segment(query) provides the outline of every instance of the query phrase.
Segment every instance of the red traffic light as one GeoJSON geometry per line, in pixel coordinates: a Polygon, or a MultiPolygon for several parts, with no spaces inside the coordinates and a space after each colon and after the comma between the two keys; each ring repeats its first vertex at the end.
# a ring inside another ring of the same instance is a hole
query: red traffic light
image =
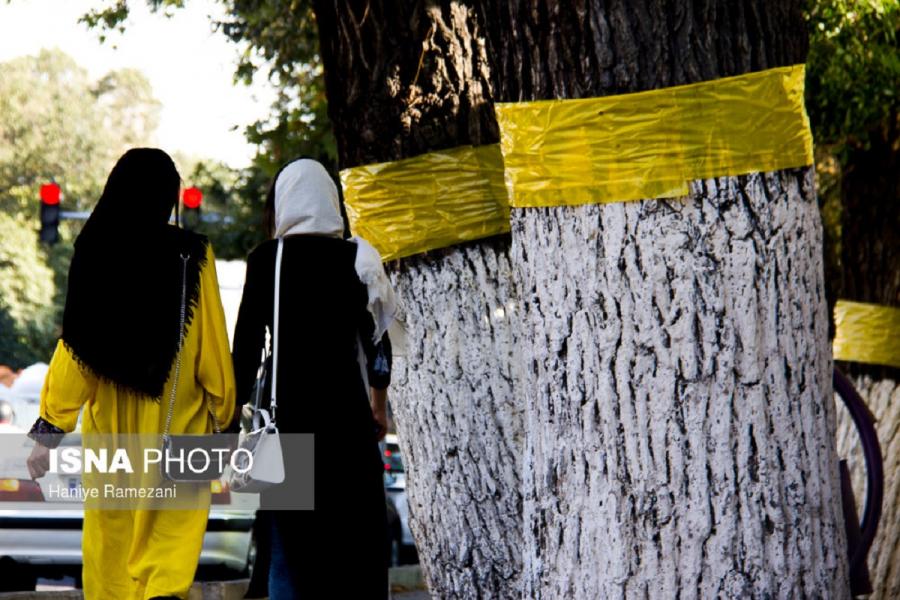
{"type": "Polygon", "coordinates": [[[203,196],[201,190],[195,187],[189,187],[183,191],[183,202],[185,207],[191,209],[195,209],[199,208],[202,202],[202,198],[203,196]]]}
{"type": "Polygon", "coordinates": [[[40,187],[40,197],[43,204],[50,205],[58,205],[60,201],[61,189],[59,185],[55,183],[48,183],[50,184],[45,184],[40,187]]]}

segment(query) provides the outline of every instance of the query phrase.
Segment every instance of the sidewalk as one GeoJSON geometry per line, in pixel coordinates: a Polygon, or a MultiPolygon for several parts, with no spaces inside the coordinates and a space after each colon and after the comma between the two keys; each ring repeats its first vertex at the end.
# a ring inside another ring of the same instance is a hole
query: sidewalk
{"type": "MultiPolygon", "coordinates": [[[[392,590],[391,600],[430,600],[430,596],[426,590],[420,569],[418,565],[391,568],[390,575],[392,590]]],[[[188,600],[242,600],[248,584],[248,580],[237,580],[224,582],[199,582],[194,584],[188,600]]],[[[81,590],[64,590],[59,591],[17,592],[0,593],[0,600],[84,600],[81,590]]],[[[339,597],[340,590],[335,590],[339,597]]]]}
{"type": "MultiPolygon", "coordinates": [[[[242,600],[247,584],[246,580],[235,582],[194,584],[189,600],[242,600]]],[[[0,599],[5,600],[84,600],[80,590],[66,591],[18,592],[0,593],[0,599]]],[[[430,600],[429,592],[422,590],[392,593],[391,600],[430,600]]]]}

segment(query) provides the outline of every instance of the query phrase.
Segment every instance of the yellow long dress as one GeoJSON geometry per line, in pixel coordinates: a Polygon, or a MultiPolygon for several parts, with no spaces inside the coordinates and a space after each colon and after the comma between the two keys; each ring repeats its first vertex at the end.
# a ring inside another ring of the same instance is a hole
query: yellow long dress
{"type": "MultiPolygon", "coordinates": [[[[86,509],[83,528],[83,580],[85,599],[90,600],[143,600],[159,596],[174,596],[186,598],[195,574],[208,518],[210,494],[208,484],[201,491],[200,510],[106,510],[86,509]]],[[[181,370],[170,432],[198,434],[213,432],[211,409],[224,429],[232,418],[235,400],[234,378],[225,320],[220,298],[213,253],[210,247],[202,273],[198,303],[182,349],[181,370]]],[[[40,416],[68,433],[75,429],[79,413],[84,406],[81,429],[83,433],[160,433],[164,427],[172,381],[171,375],[160,402],[142,398],[96,378],[78,364],[61,341],[55,350],[41,395],[40,416]]]]}

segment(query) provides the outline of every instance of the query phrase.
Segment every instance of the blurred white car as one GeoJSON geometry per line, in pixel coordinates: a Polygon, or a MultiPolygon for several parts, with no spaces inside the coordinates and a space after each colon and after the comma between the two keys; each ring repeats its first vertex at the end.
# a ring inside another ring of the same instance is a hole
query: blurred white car
{"type": "Polygon", "coordinates": [[[10,388],[0,384],[0,401],[7,401],[13,409],[14,413],[12,425],[18,428],[22,431],[27,432],[39,415],[40,403],[40,392],[49,366],[44,363],[37,363],[22,370],[10,388]]]}
{"type": "MultiPolygon", "coordinates": [[[[48,489],[52,484],[75,490],[80,486],[80,474],[51,473],[36,481],[30,479],[21,456],[27,456],[33,442],[20,433],[14,436],[3,435],[6,443],[22,446],[14,465],[6,464],[0,478],[0,567],[16,564],[33,565],[33,569],[23,571],[26,585],[36,576],[53,578],[65,574],[80,576],[83,506],[81,501],[49,499],[48,489]]],[[[224,482],[212,481],[211,488],[213,493],[210,514],[200,559],[200,576],[206,571],[220,575],[225,572],[245,575],[252,566],[255,550],[252,537],[252,529],[259,497],[252,494],[231,494],[224,482]]],[[[0,385],[0,399],[10,403],[14,412],[13,426],[26,433],[39,415],[39,396],[47,366],[40,364],[25,369],[10,389],[0,385]]],[[[80,445],[80,438],[76,435],[65,438],[62,443],[80,445]]],[[[0,579],[1,590],[10,568],[3,568],[4,577],[0,579]]],[[[0,463],[8,458],[0,455],[0,463]]]]}

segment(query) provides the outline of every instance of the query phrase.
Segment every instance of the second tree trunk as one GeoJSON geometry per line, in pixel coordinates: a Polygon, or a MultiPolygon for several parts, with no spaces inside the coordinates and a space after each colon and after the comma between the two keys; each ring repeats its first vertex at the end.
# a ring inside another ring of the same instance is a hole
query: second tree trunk
{"type": "MultiPolygon", "coordinates": [[[[810,168],[693,182],[687,198],[573,207],[513,209],[513,268],[522,290],[526,449],[523,479],[525,548],[523,577],[525,599],[808,597],[847,597],[846,555],[834,443],[834,419],[822,269],[821,230],[810,168]]],[[[697,82],[803,62],[806,43],[799,2],[753,0],[696,4],[685,0],[609,2],[581,2],[575,11],[556,1],[487,3],[492,55],[501,74],[495,99],[509,101],[602,96],[697,82]]]]}

